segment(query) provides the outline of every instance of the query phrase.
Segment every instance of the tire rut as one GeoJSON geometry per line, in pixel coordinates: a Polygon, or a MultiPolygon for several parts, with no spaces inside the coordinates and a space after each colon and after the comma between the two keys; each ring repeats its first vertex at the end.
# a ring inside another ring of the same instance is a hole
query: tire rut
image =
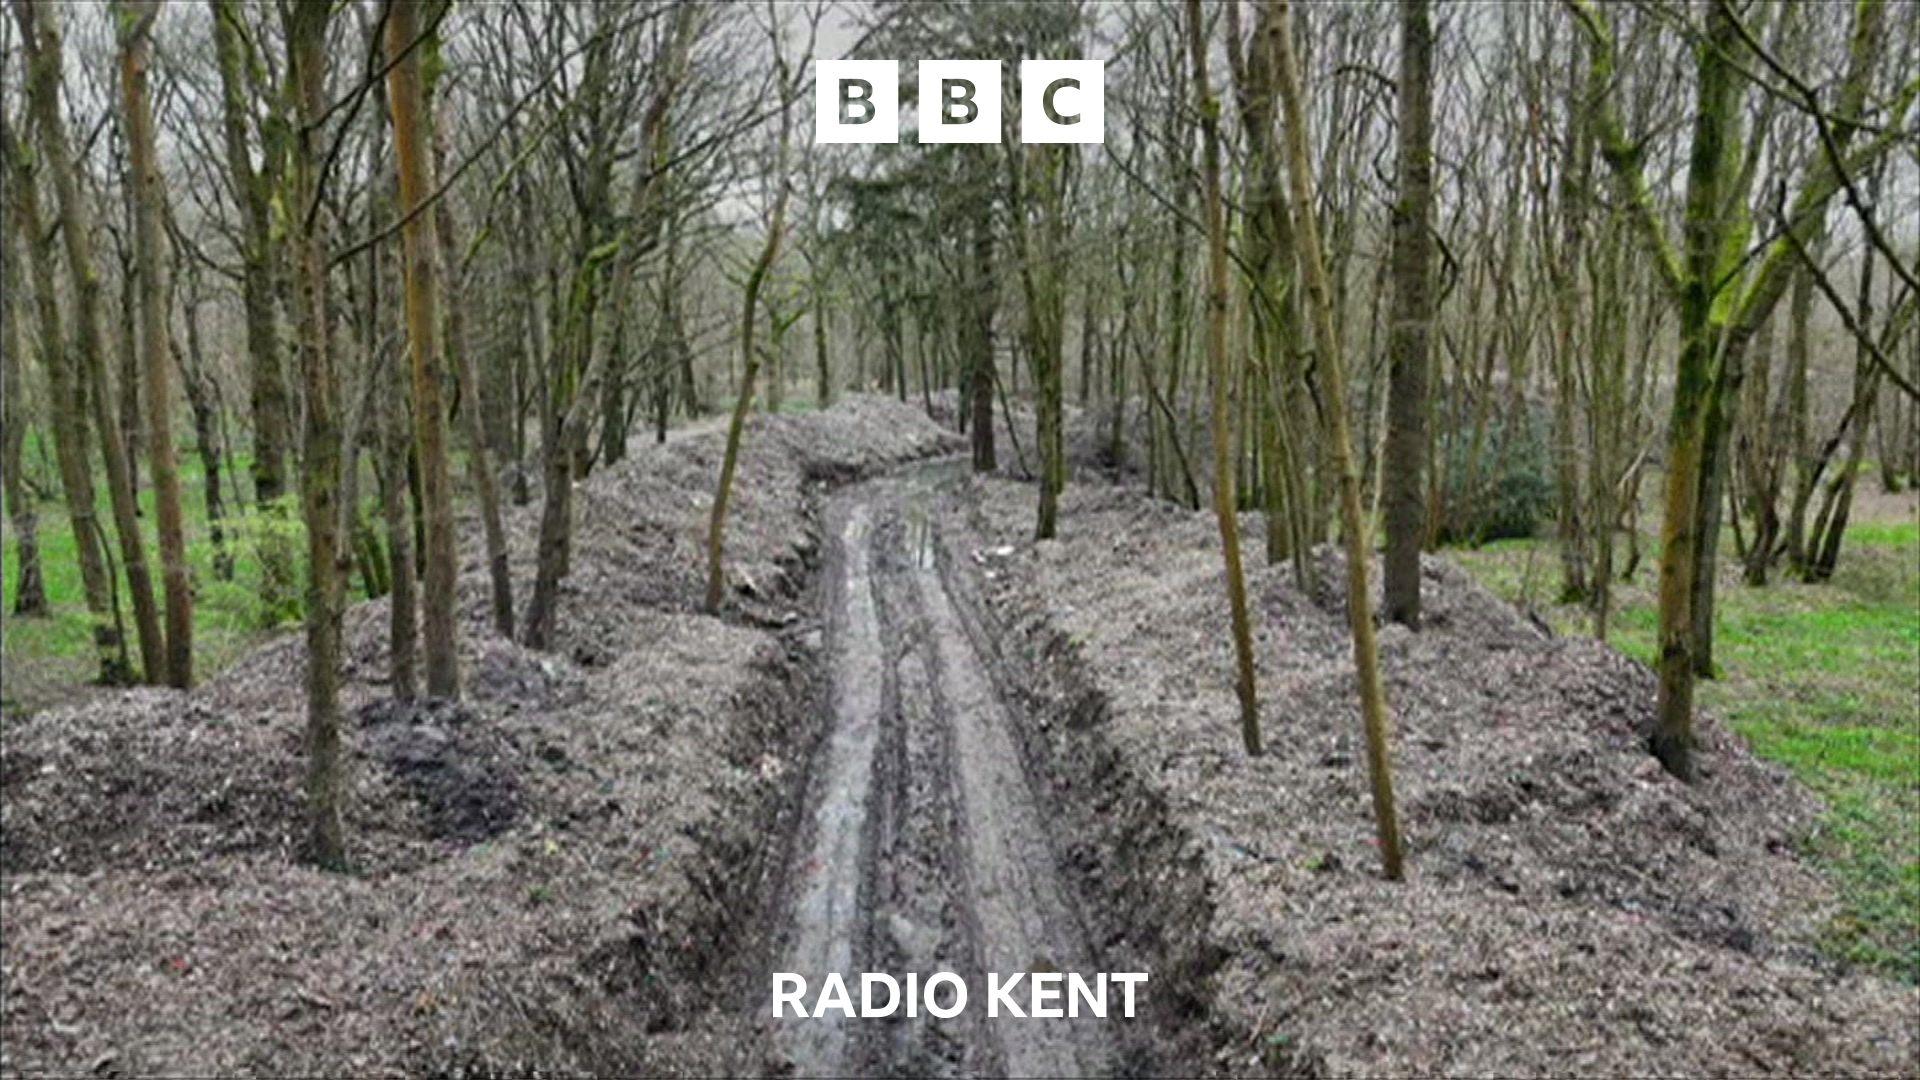
{"type": "Polygon", "coordinates": [[[945,579],[938,532],[938,467],[859,486],[840,496],[828,515],[827,647],[833,716],[817,759],[778,967],[806,977],[810,1004],[829,972],[840,972],[858,1006],[858,972],[916,973],[955,972],[966,984],[970,999],[961,1014],[945,1020],[901,1009],[884,1019],[786,1018],[774,1021],[775,1042],[800,1075],[1029,1076],[1109,1075],[1120,1065],[1102,1019],[989,1018],[987,972],[1091,971],[1089,951],[1055,864],[1010,725],[1013,719],[945,579]]]}

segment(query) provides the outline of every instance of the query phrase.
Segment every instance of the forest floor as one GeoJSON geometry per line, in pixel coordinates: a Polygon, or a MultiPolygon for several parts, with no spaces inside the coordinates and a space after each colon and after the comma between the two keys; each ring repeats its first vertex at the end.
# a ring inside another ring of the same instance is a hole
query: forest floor
{"type": "MultiPolygon", "coordinates": [[[[50,609],[46,617],[19,617],[11,609],[11,590],[17,579],[18,554],[9,520],[0,526],[6,537],[0,563],[9,590],[8,608],[0,617],[0,655],[7,676],[0,694],[0,710],[13,716],[83,699],[99,691],[90,681],[98,674],[70,520],[58,499],[37,506],[43,578],[50,609]]],[[[232,664],[279,629],[299,623],[297,606],[272,611],[263,598],[268,593],[260,561],[247,553],[267,529],[280,529],[293,550],[301,550],[302,535],[292,520],[276,524],[250,507],[225,521],[224,534],[236,553],[234,576],[226,579],[215,573],[217,550],[208,527],[203,462],[197,455],[181,453],[180,466],[189,560],[195,587],[194,631],[196,665],[202,674],[212,674],[232,664]]],[[[150,567],[159,567],[152,487],[143,483],[139,496],[150,567]]],[[[104,484],[97,492],[101,522],[113,520],[104,484]]],[[[136,665],[131,612],[122,612],[130,652],[136,665]]],[[[234,474],[223,471],[223,493],[234,474]]],[[[118,548],[110,553],[118,566],[118,548]]]]}
{"type": "MultiPolygon", "coordinates": [[[[349,615],[354,874],[320,875],[290,858],[299,813],[300,641],[283,635],[191,693],[117,690],[1,726],[0,1072],[379,1074],[667,1073],[1488,1075],[1901,1074],[1920,1052],[1920,992],[1821,950],[1844,899],[1808,853],[1824,804],[1707,711],[1698,783],[1672,782],[1641,749],[1654,689],[1646,667],[1599,642],[1550,633],[1442,558],[1427,562],[1427,629],[1382,632],[1410,880],[1384,883],[1377,868],[1337,556],[1322,554],[1305,589],[1286,567],[1249,567],[1268,754],[1249,760],[1238,742],[1218,545],[1211,520],[1082,471],[1065,495],[1060,540],[1032,541],[1033,487],[926,460],[960,448],[912,405],[857,397],[822,413],[755,420],[728,544],[733,610],[726,620],[699,615],[702,529],[720,442],[712,429],[645,449],[587,481],[555,651],[533,654],[489,633],[480,554],[462,560],[464,701],[459,707],[394,705],[384,694],[385,602],[361,603],[349,615]],[[1140,1020],[994,1022],[976,1006],[953,1021],[773,1022],[767,1004],[769,971],[935,970],[1006,971],[1150,971],[1140,1020]]],[[[534,507],[514,520],[515,570],[529,577],[534,507]]]]}
{"type": "MultiPolygon", "coordinates": [[[[460,705],[400,706],[385,692],[386,601],[360,602],[347,613],[350,874],[323,874],[299,864],[303,641],[283,633],[191,691],[107,690],[0,724],[0,1074],[344,1075],[711,1074],[760,1071],[766,1042],[740,1030],[749,990],[764,1009],[766,904],[781,879],[798,789],[822,719],[811,596],[824,488],[958,445],[913,408],[864,397],[817,416],[755,419],[743,459],[727,538],[734,611],[726,620],[700,614],[705,526],[723,438],[712,425],[595,472],[576,500],[575,544],[553,652],[533,653],[491,632],[482,552],[463,549],[459,609],[465,696],[460,705]]],[[[515,511],[509,529],[521,604],[531,575],[538,504],[515,511]]]]}
{"type": "Polygon", "coordinates": [[[1441,558],[1426,561],[1423,631],[1386,628],[1380,637],[1410,878],[1397,886],[1379,878],[1338,558],[1323,551],[1312,586],[1300,589],[1289,567],[1249,567],[1267,754],[1249,760],[1238,746],[1218,540],[1210,518],[1093,481],[1067,489],[1059,541],[1031,542],[1032,489],[997,479],[972,484],[954,546],[980,553],[983,595],[1010,678],[1025,670],[1028,757],[1051,786],[1056,829],[1073,838],[1068,859],[1111,948],[1147,957],[1160,990],[1182,996],[1181,1015],[1205,1020],[1221,1071],[1308,1070],[1344,1075],[1904,1074],[1920,1054],[1920,991],[1835,961],[1817,947],[1843,902],[1802,846],[1821,818],[1821,802],[1784,769],[1758,758],[1710,709],[1701,720],[1700,782],[1673,782],[1643,750],[1655,685],[1645,666],[1596,641],[1550,634],[1441,558]]]}
{"type": "MultiPolygon", "coordinates": [[[[304,552],[304,528],[290,499],[282,518],[265,515],[257,506],[240,504],[237,477],[246,476],[251,462],[244,454],[223,466],[223,490],[229,510],[221,531],[235,571],[227,578],[215,572],[223,548],[213,541],[205,496],[205,467],[202,457],[182,451],[180,459],[188,559],[195,591],[194,627],[197,674],[203,679],[215,675],[276,635],[301,624],[297,580],[291,603],[272,605],[258,544],[273,533],[293,552],[304,552]]],[[[0,688],[0,714],[18,716],[88,698],[103,690],[93,682],[98,672],[70,520],[58,500],[40,503],[38,530],[49,611],[47,617],[20,617],[9,609],[0,614],[0,660],[8,677],[0,688]]],[[[711,436],[726,429],[726,415],[708,415],[668,429],[667,442],[711,436]]],[[[17,579],[18,554],[10,520],[0,521],[0,569],[10,587],[17,579]]],[[[138,494],[150,567],[159,565],[158,541],[152,528],[154,492],[144,485],[138,494]]],[[[374,523],[380,520],[379,494],[362,491],[363,516],[374,523]]],[[[364,579],[356,573],[348,582],[352,601],[368,599],[364,579]]],[[[103,487],[97,494],[101,521],[112,520],[108,496],[103,487]]],[[[122,611],[129,650],[137,664],[130,613],[122,611]]],[[[466,476],[464,457],[454,465],[457,478],[466,476]]],[[[636,434],[636,445],[652,442],[648,435],[636,434]]]]}
{"type": "MultiPolygon", "coordinates": [[[[1845,904],[1823,933],[1823,946],[1836,955],[1920,983],[1920,494],[1881,492],[1874,474],[1867,472],[1832,581],[1809,585],[1779,573],[1763,588],[1745,586],[1735,565],[1723,566],[1717,592],[1717,679],[1701,683],[1700,704],[1724,718],[1764,758],[1782,763],[1823,797],[1827,810],[1804,840],[1814,858],[1836,876],[1845,904]]],[[[1561,634],[1591,634],[1591,619],[1584,606],[1556,603],[1562,591],[1561,567],[1552,541],[1519,539],[1448,551],[1446,555],[1503,598],[1539,613],[1561,634]]],[[[1645,536],[1641,564],[1616,587],[1612,645],[1645,664],[1655,659],[1658,536],[1645,536]]],[[[1733,551],[1730,533],[1722,550],[1733,551]]]]}

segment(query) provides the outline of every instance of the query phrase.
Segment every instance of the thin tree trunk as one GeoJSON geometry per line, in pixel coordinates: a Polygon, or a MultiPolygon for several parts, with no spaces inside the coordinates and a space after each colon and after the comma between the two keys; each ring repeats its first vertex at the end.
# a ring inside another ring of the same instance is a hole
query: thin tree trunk
{"type": "Polygon", "coordinates": [[[122,0],[116,11],[121,34],[121,85],[128,146],[128,169],[136,220],[135,237],[139,295],[139,334],[144,375],[148,436],[166,611],[166,681],[182,690],[192,684],[193,599],[186,554],[181,490],[172,431],[170,375],[173,367],[167,290],[162,255],[166,195],[158,165],[148,83],[152,49],[151,31],[160,9],[157,0],[122,0]]]}
{"type": "Polygon", "coordinates": [[[427,694],[452,700],[460,696],[455,610],[457,561],[446,433],[444,357],[440,337],[440,298],[434,267],[437,250],[433,215],[418,211],[434,191],[427,160],[431,149],[422,126],[427,120],[418,41],[422,0],[393,0],[387,16],[386,47],[390,68],[388,79],[401,212],[406,222],[402,230],[407,322],[411,360],[415,443],[421,477],[424,526],[423,633],[427,694]]]}
{"type": "MultiPolygon", "coordinates": [[[[14,289],[0,290],[0,430],[0,484],[4,489],[8,517],[13,530],[17,559],[17,575],[12,594],[11,611],[18,616],[45,617],[49,612],[39,552],[37,511],[23,476],[23,452],[26,429],[21,372],[20,343],[14,289]]],[[[12,229],[6,230],[3,253],[7,266],[16,265],[12,229]]]]}
{"type": "Polygon", "coordinates": [[[292,141],[290,206],[295,227],[290,231],[299,287],[297,313],[305,402],[301,491],[308,538],[307,641],[307,857],[325,869],[341,870],[347,865],[342,807],[346,790],[340,731],[339,683],[342,654],[342,555],[339,508],[342,450],[328,294],[328,217],[318,211],[320,122],[326,108],[327,28],[331,6],[295,4],[282,7],[297,126],[292,141]]]}
{"type": "Polygon", "coordinates": [[[992,473],[997,465],[993,419],[994,355],[994,318],[998,291],[993,268],[993,237],[991,219],[984,213],[974,217],[971,257],[972,310],[971,314],[972,348],[968,363],[967,407],[972,411],[970,436],[973,470],[978,473],[992,473]]]}
{"type": "MultiPolygon", "coordinates": [[[[219,399],[218,388],[206,365],[199,315],[199,291],[197,286],[192,289],[184,314],[188,344],[183,354],[176,344],[175,356],[185,358],[182,364],[183,384],[192,418],[197,451],[202,463],[204,497],[210,540],[214,549],[213,566],[216,577],[230,582],[234,575],[234,557],[227,543],[225,524],[226,510],[221,480],[225,471],[225,455],[219,432],[219,399]]],[[[197,271],[189,270],[189,275],[197,276],[197,271]]]]}
{"type": "Polygon", "coordinates": [[[830,407],[833,402],[833,391],[828,346],[827,309],[823,285],[816,269],[810,283],[812,293],[813,307],[811,320],[816,372],[816,403],[821,410],[830,407]]]}
{"type": "Polygon", "coordinates": [[[1766,321],[1757,340],[1749,412],[1752,418],[1746,426],[1744,465],[1749,475],[1748,499],[1753,515],[1754,538],[1747,551],[1742,574],[1746,585],[1765,586],[1782,525],[1778,508],[1784,464],[1788,450],[1785,437],[1787,397],[1773,387],[1775,360],[1773,320],[1766,321]]]}
{"type": "MultiPolygon", "coordinates": [[[[287,491],[286,459],[291,438],[291,403],[280,354],[280,340],[274,312],[274,249],[271,203],[274,180],[271,154],[265,174],[254,167],[247,137],[251,122],[246,73],[248,46],[243,33],[242,7],[238,0],[211,0],[215,49],[221,76],[224,144],[228,168],[241,209],[241,289],[248,356],[254,442],[252,466],[256,502],[269,505],[287,491]]],[[[274,549],[271,556],[284,559],[285,553],[274,549]]]]}
{"type": "Polygon", "coordinates": [[[1228,294],[1227,238],[1221,184],[1220,106],[1208,81],[1207,45],[1200,0],[1187,0],[1186,9],[1190,52],[1197,105],[1201,118],[1203,138],[1202,200],[1209,245],[1207,345],[1210,373],[1210,394],[1213,458],[1213,504],[1221,542],[1236,660],[1236,684],[1244,748],[1251,757],[1262,752],[1252,641],[1236,514],[1235,473],[1231,461],[1232,418],[1229,400],[1229,382],[1233,375],[1227,357],[1226,329],[1228,294]]]}
{"type": "MultiPolygon", "coordinates": [[[[419,691],[418,568],[414,518],[408,480],[413,431],[409,406],[409,379],[402,353],[383,344],[383,338],[405,332],[404,314],[386,300],[397,292],[396,258],[392,245],[380,245],[367,251],[363,362],[366,366],[372,427],[372,460],[386,544],[384,556],[373,527],[365,522],[359,508],[357,464],[353,460],[357,441],[349,437],[344,504],[351,521],[349,529],[371,596],[388,597],[388,684],[393,699],[413,702],[419,691]]],[[[367,231],[374,234],[390,226],[397,203],[397,177],[388,177],[384,183],[376,181],[368,200],[367,231]]],[[[385,111],[387,93],[375,86],[376,106],[385,111]]]]}
{"type": "Polygon", "coordinates": [[[727,512],[745,423],[753,398],[760,361],[754,345],[759,294],[765,279],[777,257],[785,229],[785,216],[791,188],[784,171],[789,141],[790,101],[783,103],[780,134],[773,173],[779,183],[766,240],[745,284],[739,340],[744,369],[729,423],[722,466],[710,517],[707,548],[708,568],[704,605],[706,612],[718,614],[724,599],[724,536],[727,512]]]}
{"type": "Polygon", "coordinates": [[[140,528],[127,451],[116,419],[101,319],[99,274],[92,247],[91,213],[83,195],[59,99],[62,64],[61,34],[54,8],[26,0],[15,0],[15,10],[28,63],[28,97],[41,137],[41,145],[58,204],[72,290],[78,349],[83,364],[81,382],[90,384],[83,393],[92,403],[127,583],[132,602],[145,680],[163,679],[167,669],[162,631],[140,528]]]}
{"type": "MultiPolygon", "coordinates": [[[[113,399],[118,405],[120,438],[126,450],[126,466],[136,516],[144,518],[145,512],[140,504],[141,482],[141,450],[146,444],[141,406],[144,390],[140,346],[136,328],[139,320],[138,275],[132,256],[122,241],[116,244],[116,252],[120,265],[120,313],[117,357],[120,369],[114,376],[113,399]]],[[[135,231],[130,204],[125,210],[126,221],[123,235],[130,235],[135,231]]]]}
{"type": "Polygon", "coordinates": [[[1794,467],[1794,485],[1785,526],[1785,543],[1790,569],[1803,577],[1809,564],[1806,554],[1806,516],[1818,481],[1819,463],[1809,432],[1808,372],[1810,352],[1810,328],[1814,286],[1811,273],[1803,269],[1797,273],[1789,311],[1787,384],[1784,390],[1788,420],[1787,440],[1794,467]]]}
{"type": "Polygon", "coordinates": [[[1430,283],[1433,149],[1432,112],[1432,57],[1434,36],[1426,0],[1400,0],[1399,171],[1392,235],[1393,312],[1389,348],[1392,359],[1388,426],[1383,464],[1383,494],[1386,547],[1384,559],[1384,604],[1386,617],[1413,628],[1420,619],[1420,551],[1427,527],[1424,518],[1429,356],[1434,307],[1430,283]]]}
{"type": "Polygon", "coordinates": [[[387,574],[380,583],[389,598],[389,680],[392,697],[412,701],[418,692],[415,556],[407,493],[408,419],[407,388],[398,353],[383,357],[369,355],[369,362],[380,366],[379,376],[385,384],[378,396],[379,420],[378,477],[383,520],[387,537],[387,574]]]}
{"type": "Polygon", "coordinates": [[[1320,371],[1348,563],[1348,610],[1363,718],[1378,839],[1385,877],[1398,881],[1403,875],[1401,841],[1394,800],[1388,734],[1389,721],[1370,606],[1369,553],[1347,410],[1344,353],[1334,320],[1333,293],[1327,274],[1314,207],[1306,119],[1291,33],[1290,0],[1269,0],[1278,4],[1277,68],[1286,121],[1286,136],[1293,211],[1320,353],[1320,371]]]}
{"type": "Polygon", "coordinates": [[[10,222],[25,248],[39,331],[40,355],[48,382],[56,461],[75,546],[101,684],[118,686],[132,681],[131,665],[119,624],[111,571],[106,559],[104,533],[98,521],[96,496],[87,441],[87,421],[81,375],[68,348],[58,300],[55,276],[36,184],[22,148],[15,140],[4,111],[0,109],[0,152],[4,152],[9,182],[10,222]]]}
{"type": "Polygon", "coordinates": [[[595,398],[607,351],[592,348],[592,320],[601,261],[589,257],[576,273],[556,360],[557,371],[551,373],[552,387],[542,424],[543,500],[536,559],[535,585],[522,628],[527,646],[543,650],[550,647],[557,617],[560,583],[568,571],[574,458],[572,447],[583,438],[591,402],[595,398]],[[564,373],[584,355],[586,369],[569,401],[563,394],[569,380],[564,373]]]}
{"type": "MultiPolygon", "coordinates": [[[[468,468],[482,522],[488,563],[493,624],[498,634],[511,640],[514,626],[512,589],[507,547],[486,423],[489,390],[479,376],[467,329],[464,283],[458,258],[457,232],[450,199],[442,198],[435,204],[440,270],[445,279],[447,345],[451,352],[463,399],[461,408],[468,447],[468,468]]],[[[443,115],[442,122],[435,125],[435,173],[445,172],[448,119],[443,115]]]]}
{"type": "MultiPolygon", "coordinates": [[[[1852,434],[1847,457],[1830,483],[1809,548],[1810,560],[1805,577],[1810,581],[1827,581],[1833,574],[1850,514],[1856,481],[1865,453],[1876,404],[1880,370],[1872,361],[1869,342],[1856,340],[1855,389],[1851,410],[1852,434]]],[[[1857,289],[1854,322],[1861,330],[1870,332],[1873,322],[1874,255],[1870,249],[1864,256],[1857,289]]],[[[1877,175],[1873,187],[1877,196],[1879,185],[1877,175]]]]}
{"type": "MultiPolygon", "coordinates": [[[[277,156],[263,151],[263,168],[255,169],[247,138],[253,120],[247,81],[250,53],[239,0],[209,0],[213,13],[213,49],[221,70],[221,124],[232,187],[240,208],[240,297],[244,311],[253,430],[253,504],[275,522],[287,516],[281,499],[289,488],[285,465],[293,443],[294,406],[280,355],[280,331],[275,316],[276,277],[285,272],[273,239],[273,197],[281,175],[277,156]]],[[[262,605],[273,620],[296,605],[296,556],[285,530],[265,528],[259,537],[262,605]]]]}

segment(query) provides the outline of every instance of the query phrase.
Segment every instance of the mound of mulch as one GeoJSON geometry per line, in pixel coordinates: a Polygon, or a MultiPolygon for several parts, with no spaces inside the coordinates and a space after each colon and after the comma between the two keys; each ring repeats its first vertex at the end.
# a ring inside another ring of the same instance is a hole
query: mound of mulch
{"type": "MultiPolygon", "coordinates": [[[[561,648],[537,654],[489,630],[483,560],[476,541],[461,553],[462,702],[399,704],[385,690],[386,602],[358,604],[346,616],[350,875],[323,874],[300,864],[304,641],[286,634],[190,693],[141,689],[7,723],[0,733],[0,1071],[9,1074],[467,1075],[709,1073],[758,1068],[762,1048],[738,1031],[738,972],[754,954],[762,894],[780,867],[786,823],[818,722],[811,647],[799,618],[815,546],[812,489],[955,447],[919,410],[882,399],[855,398],[821,415],[754,420],[747,437],[729,532],[729,576],[742,620],[701,616],[705,530],[722,438],[713,432],[646,447],[577,491],[573,570],[560,607],[561,648]]],[[[515,511],[510,526],[519,603],[529,597],[538,504],[515,511]]]]}
{"type": "MultiPolygon", "coordinates": [[[[801,614],[798,594],[818,553],[808,514],[811,496],[824,485],[854,481],[904,461],[957,451],[963,444],[913,405],[878,396],[856,395],[819,414],[754,416],[744,437],[726,527],[726,572],[734,605],[749,620],[778,626],[801,614]]],[[[576,560],[562,590],[573,615],[559,625],[557,650],[590,667],[635,643],[618,614],[628,604],[688,612],[700,610],[705,591],[707,526],[725,443],[722,430],[710,430],[657,447],[649,446],[602,473],[593,491],[575,494],[575,529],[596,538],[591,556],[576,560]]],[[[510,542],[517,576],[532,578],[538,515],[521,516],[510,542]]],[[[462,574],[482,578],[485,572],[477,550],[462,574]]],[[[478,617],[485,596],[476,592],[471,599],[478,617]]]]}
{"type": "Polygon", "coordinates": [[[1212,520],[1111,486],[1069,488],[1058,541],[1031,542],[1031,490],[996,480],[974,482],[965,557],[979,565],[982,601],[1000,627],[1000,651],[1028,681],[1027,750],[1062,815],[1062,854],[1094,900],[1087,918],[1105,936],[1107,959],[1151,964],[1163,1022],[1205,1029],[1219,1071],[1363,1075],[1912,1075],[1920,1054],[1920,991],[1834,966],[1814,946],[1837,905],[1832,887],[1798,854],[1819,804],[1780,768],[1761,761],[1710,715],[1701,718],[1698,783],[1671,780],[1643,749],[1656,698],[1653,674],[1600,643],[1552,637],[1440,559],[1424,563],[1424,630],[1383,629],[1381,641],[1409,878],[1395,885],[1380,876],[1344,605],[1344,563],[1328,551],[1316,558],[1317,587],[1298,589],[1290,567],[1249,567],[1266,755],[1249,760],[1240,745],[1223,574],[1212,520]]]}
{"type": "MultiPolygon", "coordinates": [[[[1113,404],[1101,398],[1080,405],[1062,402],[1062,444],[1069,476],[1084,474],[1090,479],[1128,479],[1144,483],[1150,465],[1152,434],[1149,428],[1149,398],[1135,396],[1124,400],[1116,445],[1113,404]]],[[[1029,402],[996,400],[994,416],[997,475],[1031,482],[1038,468],[1037,416],[1029,402]]],[[[1184,441],[1180,445],[1203,500],[1211,477],[1210,422],[1203,408],[1197,415],[1180,402],[1169,407],[1183,418],[1184,441]]],[[[941,390],[930,395],[931,416],[957,430],[962,426],[960,411],[965,404],[956,390],[941,390]]],[[[1162,450],[1168,457],[1165,476],[1183,485],[1175,452],[1170,444],[1162,450]]]]}

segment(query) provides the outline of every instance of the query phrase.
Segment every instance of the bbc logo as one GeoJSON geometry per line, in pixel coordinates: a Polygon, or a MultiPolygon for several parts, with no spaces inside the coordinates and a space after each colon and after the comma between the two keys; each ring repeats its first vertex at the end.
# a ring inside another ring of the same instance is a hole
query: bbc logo
{"type": "MultiPolygon", "coordinates": [[[[1027,143],[1067,143],[1096,144],[1104,142],[1104,60],[1021,60],[1020,65],[1020,141],[1027,143]]],[[[899,60],[834,60],[818,62],[815,92],[815,142],[827,144],[882,144],[899,142],[899,60]]],[[[1002,138],[1002,62],[998,60],[923,60],[918,62],[918,143],[999,143],[1002,138]]]]}

